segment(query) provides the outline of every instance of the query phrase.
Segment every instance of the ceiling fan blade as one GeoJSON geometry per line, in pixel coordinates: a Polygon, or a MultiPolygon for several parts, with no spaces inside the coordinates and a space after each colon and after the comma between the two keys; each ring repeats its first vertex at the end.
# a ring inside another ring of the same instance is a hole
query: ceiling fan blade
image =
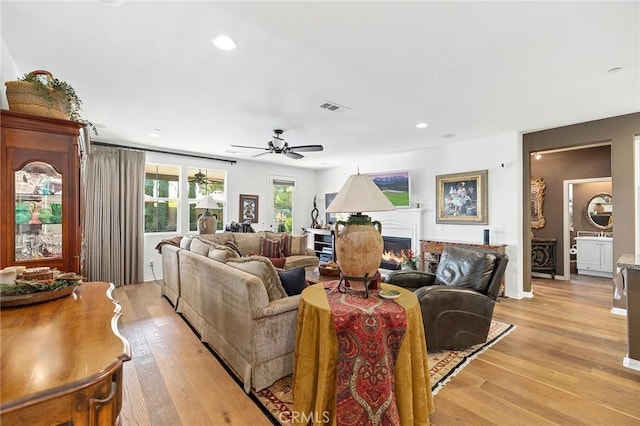
{"type": "Polygon", "coordinates": [[[290,158],[295,159],[300,159],[304,157],[304,156],[295,152],[289,151],[287,152],[285,152],[284,155],[290,158]]]}
{"type": "Polygon", "coordinates": [[[269,154],[272,153],[268,150],[266,150],[266,151],[252,156],[252,158],[253,158],[265,155],[265,154],[269,154]]]}
{"type": "Polygon", "coordinates": [[[321,145],[305,145],[301,146],[294,146],[290,147],[291,150],[305,152],[323,151],[323,146],[321,145]]]}
{"type": "Polygon", "coordinates": [[[236,145],[235,145],[229,145],[233,147],[244,148],[254,149],[267,150],[268,152],[269,148],[259,147],[250,146],[236,145]]]}

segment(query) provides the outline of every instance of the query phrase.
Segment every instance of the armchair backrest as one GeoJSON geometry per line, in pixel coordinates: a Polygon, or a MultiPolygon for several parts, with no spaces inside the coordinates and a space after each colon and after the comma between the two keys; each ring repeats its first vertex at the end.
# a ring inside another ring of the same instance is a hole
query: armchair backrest
{"type": "Polygon", "coordinates": [[[508,260],[508,255],[480,248],[468,246],[446,246],[443,250],[436,272],[435,284],[473,289],[494,299],[498,296],[508,260]]]}

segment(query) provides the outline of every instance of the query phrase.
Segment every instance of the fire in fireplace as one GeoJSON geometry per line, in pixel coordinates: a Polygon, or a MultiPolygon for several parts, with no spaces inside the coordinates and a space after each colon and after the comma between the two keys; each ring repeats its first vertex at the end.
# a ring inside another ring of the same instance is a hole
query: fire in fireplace
{"type": "Polygon", "coordinates": [[[384,245],[382,259],[380,268],[392,270],[397,270],[401,269],[402,258],[401,251],[411,249],[411,238],[383,236],[383,243],[384,245]]]}

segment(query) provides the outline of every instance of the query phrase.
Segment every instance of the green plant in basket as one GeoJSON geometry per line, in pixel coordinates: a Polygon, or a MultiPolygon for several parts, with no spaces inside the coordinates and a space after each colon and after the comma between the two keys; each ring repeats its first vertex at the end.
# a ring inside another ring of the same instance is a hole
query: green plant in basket
{"type": "Polygon", "coordinates": [[[55,98],[56,94],[62,102],[66,113],[68,114],[70,120],[83,123],[91,128],[94,134],[98,134],[96,127],[89,121],[81,117],[80,113],[82,109],[82,101],[72,86],[68,83],[53,77],[48,71],[37,70],[27,73],[22,77],[17,78],[17,81],[21,81],[31,83],[36,91],[46,102],[50,108],[54,107],[55,98]]]}

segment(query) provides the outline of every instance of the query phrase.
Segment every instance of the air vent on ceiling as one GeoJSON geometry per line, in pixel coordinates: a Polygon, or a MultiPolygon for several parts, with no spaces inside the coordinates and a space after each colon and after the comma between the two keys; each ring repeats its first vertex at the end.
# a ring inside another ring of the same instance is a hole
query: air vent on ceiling
{"type": "Polygon", "coordinates": [[[331,111],[340,111],[340,112],[349,110],[349,108],[342,106],[332,102],[327,101],[319,106],[322,108],[331,111]]]}

